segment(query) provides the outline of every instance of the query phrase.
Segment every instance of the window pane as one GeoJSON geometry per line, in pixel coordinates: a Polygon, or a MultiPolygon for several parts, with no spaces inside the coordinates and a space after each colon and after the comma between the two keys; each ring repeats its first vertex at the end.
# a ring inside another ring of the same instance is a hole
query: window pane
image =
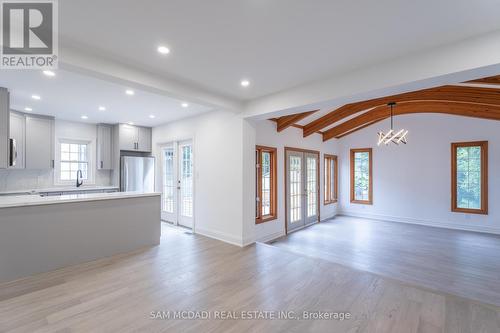
{"type": "Polygon", "coordinates": [[[64,181],[76,180],[78,170],[82,170],[82,176],[83,180],[88,180],[88,148],[87,144],[67,143],[61,143],[60,147],[61,147],[60,179],[64,181]]]}
{"type": "Polygon", "coordinates": [[[337,199],[335,195],[335,189],[336,187],[335,180],[336,182],[335,175],[336,162],[333,158],[330,163],[330,199],[333,200],[337,199]]]}
{"type": "Polygon", "coordinates": [[[481,146],[473,146],[471,147],[457,147],[456,152],[456,159],[457,170],[456,179],[457,207],[459,208],[474,209],[481,209],[481,146]]]}
{"type": "Polygon", "coordinates": [[[324,163],[324,170],[325,184],[324,193],[325,201],[329,201],[330,200],[330,196],[329,189],[328,179],[330,179],[330,174],[329,176],[330,168],[330,160],[329,158],[325,158],[324,163]]]}
{"type": "Polygon", "coordinates": [[[355,152],[354,155],[354,200],[366,201],[370,200],[369,195],[369,181],[370,183],[369,174],[369,152],[355,152]]]}
{"type": "Polygon", "coordinates": [[[261,166],[262,170],[261,189],[261,196],[262,214],[263,216],[271,214],[271,152],[262,152],[261,156],[262,162],[261,166]]]}
{"type": "Polygon", "coordinates": [[[70,159],[70,155],[69,152],[66,152],[62,151],[61,154],[61,160],[64,161],[68,161],[70,159]]]}

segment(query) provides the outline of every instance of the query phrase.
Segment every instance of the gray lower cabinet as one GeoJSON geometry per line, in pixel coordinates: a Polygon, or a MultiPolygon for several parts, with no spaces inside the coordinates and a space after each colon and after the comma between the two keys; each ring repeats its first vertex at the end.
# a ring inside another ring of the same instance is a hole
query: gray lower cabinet
{"type": "Polygon", "coordinates": [[[54,167],[54,162],[55,158],[54,149],[55,144],[54,139],[54,119],[49,117],[26,115],[26,124],[25,163],[26,169],[50,169],[54,167]]]}
{"type": "Polygon", "coordinates": [[[109,170],[113,169],[113,126],[104,124],[98,124],[97,127],[97,170],[109,170]]]}
{"type": "Polygon", "coordinates": [[[24,114],[16,112],[10,111],[10,138],[14,140],[15,144],[15,150],[10,153],[14,155],[11,158],[14,163],[9,168],[16,169],[25,169],[25,137],[26,139],[25,130],[25,118],[24,114]]]}
{"type": "Polygon", "coordinates": [[[136,126],[125,124],[119,124],[118,128],[119,132],[119,144],[120,150],[128,151],[147,152],[152,152],[152,129],[147,127],[136,126]]]}

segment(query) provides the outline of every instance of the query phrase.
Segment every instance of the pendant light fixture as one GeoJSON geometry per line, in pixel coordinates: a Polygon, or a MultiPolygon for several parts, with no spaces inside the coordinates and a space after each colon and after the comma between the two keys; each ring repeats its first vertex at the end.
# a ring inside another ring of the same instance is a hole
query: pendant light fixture
{"type": "Polygon", "coordinates": [[[390,108],[390,116],[391,126],[390,130],[386,133],[382,132],[383,131],[378,132],[378,145],[384,144],[387,145],[392,142],[397,145],[401,143],[406,144],[407,142],[407,138],[408,130],[402,129],[395,131],[393,127],[393,108],[397,105],[394,101],[387,104],[390,108]]]}

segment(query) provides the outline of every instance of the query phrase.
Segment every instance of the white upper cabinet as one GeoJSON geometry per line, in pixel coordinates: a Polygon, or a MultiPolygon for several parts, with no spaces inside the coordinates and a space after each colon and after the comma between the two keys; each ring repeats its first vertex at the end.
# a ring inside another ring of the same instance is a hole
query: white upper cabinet
{"type": "Polygon", "coordinates": [[[113,139],[112,131],[113,129],[111,125],[99,124],[97,127],[97,169],[102,170],[109,170],[113,168],[113,157],[112,155],[113,139]]]}
{"type": "Polygon", "coordinates": [[[10,156],[14,163],[9,167],[16,169],[24,169],[25,167],[25,118],[24,114],[19,113],[10,111],[10,138],[14,140],[14,149],[10,153],[14,156],[10,156]]]}
{"type": "Polygon", "coordinates": [[[119,127],[119,144],[120,150],[125,150],[132,151],[136,150],[138,139],[138,131],[137,127],[131,125],[125,124],[120,124],[119,127]]]}
{"type": "Polygon", "coordinates": [[[138,128],[139,131],[138,134],[138,151],[145,152],[151,152],[152,150],[152,132],[151,128],[141,127],[138,128]]]}
{"type": "Polygon", "coordinates": [[[54,122],[53,118],[32,116],[26,115],[26,126],[25,163],[26,169],[50,169],[54,167],[54,148],[55,144],[54,139],[54,122]]]}
{"type": "Polygon", "coordinates": [[[9,167],[9,149],[10,151],[9,136],[10,111],[9,100],[9,91],[5,88],[0,88],[0,169],[4,169],[9,167]]]}
{"type": "Polygon", "coordinates": [[[152,139],[151,134],[151,128],[142,127],[125,124],[119,124],[119,144],[120,150],[132,151],[143,152],[151,152],[152,145],[151,142],[152,139]]]}

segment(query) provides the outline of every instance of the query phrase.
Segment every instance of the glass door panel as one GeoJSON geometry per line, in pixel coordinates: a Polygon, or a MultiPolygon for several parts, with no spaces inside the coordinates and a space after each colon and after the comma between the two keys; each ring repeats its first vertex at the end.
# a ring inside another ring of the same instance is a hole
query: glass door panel
{"type": "Polygon", "coordinates": [[[287,172],[286,177],[287,227],[287,232],[303,227],[308,224],[318,221],[318,180],[318,164],[319,158],[318,154],[288,149],[286,151],[286,168],[287,172]]]}
{"type": "Polygon", "coordinates": [[[306,169],[305,175],[306,177],[306,206],[307,204],[306,224],[313,223],[317,221],[318,213],[318,183],[319,181],[317,176],[318,172],[318,158],[317,154],[305,153],[306,169]]]}
{"type": "Polygon", "coordinates": [[[179,212],[180,210],[179,219],[179,224],[187,227],[192,228],[193,206],[193,155],[191,142],[187,142],[179,144],[179,150],[181,157],[179,161],[180,165],[179,186],[180,193],[179,212]]]}
{"type": "Polygon", "coordinates": [[[177,222],[176,206],[177,198],[176,174],[175,161],[175,153],[173,145],[163,147],[162,152],[162,220],[172,223],[176,224],[177,222]]]}

